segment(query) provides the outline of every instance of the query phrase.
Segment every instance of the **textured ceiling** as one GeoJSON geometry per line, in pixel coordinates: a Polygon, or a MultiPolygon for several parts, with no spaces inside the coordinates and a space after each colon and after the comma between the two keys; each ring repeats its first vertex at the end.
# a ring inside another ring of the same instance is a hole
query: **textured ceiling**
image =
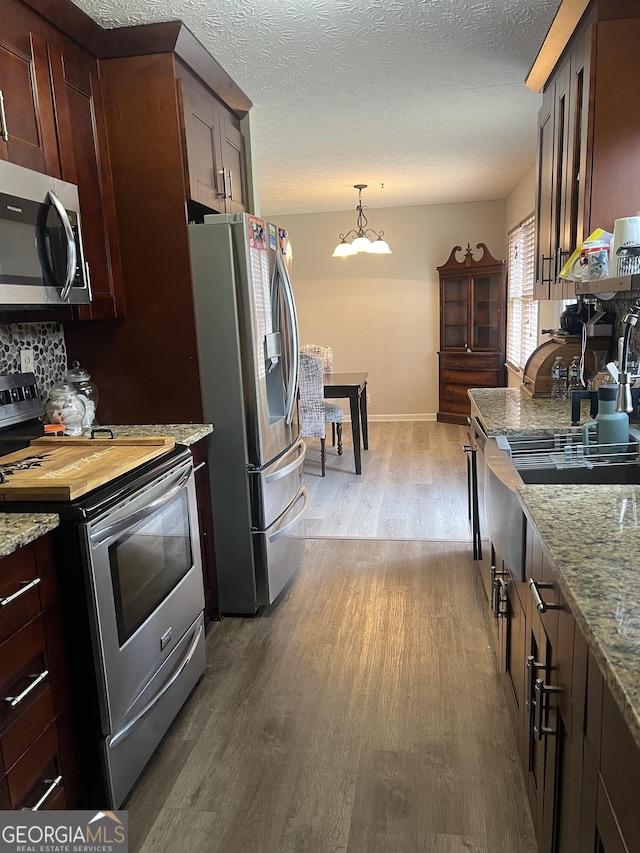
{"type": "Polygon", "coordinates": [[[505,198],[535,160],[536,116],[541,97],[526,88],[523,83],[559,5],[557,0],[288,0],[75,0],[76,4],[104,27],[181,19],[254,102],[251,121],[261,209],[274,215],[355,208],[355,183],[368,183],[362,199],[370,208],[505,198]]]}

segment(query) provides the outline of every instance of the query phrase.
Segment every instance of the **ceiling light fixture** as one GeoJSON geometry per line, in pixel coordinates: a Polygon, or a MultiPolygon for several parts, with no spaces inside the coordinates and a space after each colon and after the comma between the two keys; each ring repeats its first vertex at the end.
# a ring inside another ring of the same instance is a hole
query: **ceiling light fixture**
{"type": "Polygon", "coordinates": [[[346,257],[360,253],[383,254],[391,254],[391,250],[387,242],[383,240],[383,231],[377,232],[368,227],[368,222],[364,212],[367,208],[362,203],[362,191],[368,185],[358,184],[353,187],[358,190],[358,204],[356,208],[358,212],[357,223],[357,229],[353,229],[345,234],[340,234],[340,242],[333,252],[332,257],[346,257]],[[347,238],[353,234],[354,238],[351,243],[347,243],[347,238]],[[368,234],[375,235],[375,241],[369,238],[368,234]]]}

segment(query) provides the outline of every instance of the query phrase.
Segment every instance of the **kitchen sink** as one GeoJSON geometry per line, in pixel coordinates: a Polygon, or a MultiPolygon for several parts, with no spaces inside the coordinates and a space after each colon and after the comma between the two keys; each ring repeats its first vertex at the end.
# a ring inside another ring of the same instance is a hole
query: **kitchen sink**
{"type": "Polygon", "coordinates": [[[524,515],[517,496],[517,487],[522,484],[593,485],[640,484],[640,431],[631,428],[628,446],[624,452],[607,446],[591,445],[586,449],[579,434],[565,434],[553,436],[498,436],[487,439],[484,450],[485,462],[484,493],[485,514],[489,535],[496,551],[515,576],[525,581],[524,544],[525,534],[524,515]]]}
{"type": "Polygon", "coordinates": [[[523,482],[529,484],[566,484],[570,485],[589,484],[640,484],[640,430],[629,429],[629,442],[623,453],[619,448],[591,444],[588,449],[582,444],[582,434],[569,433],[551,436],[497,436],[495,440],[498,448],[506,453],[523,482]]]}

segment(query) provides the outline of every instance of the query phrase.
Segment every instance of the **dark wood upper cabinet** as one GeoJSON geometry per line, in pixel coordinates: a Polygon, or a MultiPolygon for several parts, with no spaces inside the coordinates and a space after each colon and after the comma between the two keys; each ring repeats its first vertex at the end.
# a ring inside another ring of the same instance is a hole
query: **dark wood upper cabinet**
{"type": "MultiPolygon", "coordinates": [[[[78,185],[81,217],[86,259],[89,265],[94,302],[74,309],[74,317],[82,319],[110,319],[124,316],[125,309],[110,165],[97,60],[91,53],[19,0],[0,0],[0,15],[3,22],[0,34],[0,86],[3,108],[0,144],[0,157],[22,166],[54,176],[78,185]]],[[[71,319],[71,309],[64,309],[59,319],[71,319]]]]}
{"type": "Polygon", "coordinates": [[[53,95],[46,40],[35,31],[38,18],[20,3],[13,0],[2,0],[0,7],[3,24],[0,37],[0,157],[21,166],[61,177],[61,169],[56,132],[53,95]]]}
{"type": "Polygon", "coordinates": [[[61,70],[66,92],[67,121],[60,124],[59,134],[64,146],[66,160],[73,164],[74,182],[78,184],[85,253],[89,263],[93,299],[89,305],[75,308],[78,319],[102,319],[123,318],[126,314],[112,178],[101,85],[96,61],[77,63],[67,54],[61,56],[62,64],[61,70]]]}
{"type": "Polygon", "coordinates": [[[640,182],[635,146],[630,142],[640,136],[640,115],[627,106],[627,93],[640,87],[640,66],[633,56],[640,34],[639,6],[626,0],[593,0],[545,85],[538,121],[537,189],[536,200],[536,274],[535,297],[541,299],[565,299],[575,296],[574,284],[559,279],[559,274],[572,251],[597,227],[612,231],[614,219],[635,214],[639,208],[640,182]]]}
{"type": "Polygon", "coordinates": [[[218,212],[237,213],[247,209],[246,188],[246,173],[244,139],[240,130],[240,120],[227,108],[181,63],[176,63],[179,91],[178,96],[184,112],[184,122],[187,186],[187,197],[218,212]]]}

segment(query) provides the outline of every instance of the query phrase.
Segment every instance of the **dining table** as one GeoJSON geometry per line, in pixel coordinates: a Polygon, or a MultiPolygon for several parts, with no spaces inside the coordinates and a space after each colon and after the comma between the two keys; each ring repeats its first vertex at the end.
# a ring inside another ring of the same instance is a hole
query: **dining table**
{"type": "Polygon", "coordinates": [[[351,373],[340,373],[324,374],[324,395],[325,399],[349,398],[351,424],[355,465],[355,473],[359,476],[362,472],[361,448],[368,449],[367,389],[368,372],[355,372],[351,373]]]}

